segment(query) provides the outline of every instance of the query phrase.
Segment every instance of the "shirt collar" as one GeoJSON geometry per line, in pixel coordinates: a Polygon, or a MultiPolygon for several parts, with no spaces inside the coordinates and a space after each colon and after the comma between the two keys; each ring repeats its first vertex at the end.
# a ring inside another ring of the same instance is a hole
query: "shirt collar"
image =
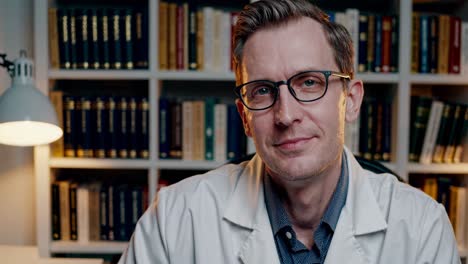
{"type": "MultiPolygon", "coordinates": [[[[288,216],[282,204],[278,194],[278,190],[273,183],[270,176],[268,174],[263,177],[265,194],[265,202],[273,233],[276,235],[278,231],[287,226],[292,227],[288,216]]],[[[348,177],[349,179],[348,171],[346,153],[343,151],[342,160],[341,173],[335,190],[328,206],[321,221],[328,224],[333,231],[335,230],[341,210],[346,202],[346,198],[348,190],[348,177]]]]}

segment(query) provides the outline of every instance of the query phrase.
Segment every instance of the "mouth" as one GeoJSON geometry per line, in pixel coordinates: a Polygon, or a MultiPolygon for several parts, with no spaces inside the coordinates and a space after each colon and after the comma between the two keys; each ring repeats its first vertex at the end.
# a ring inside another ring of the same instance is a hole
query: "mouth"
{"type": "Polygon", "coordinates": [[[315,138],[316,137],[301,137],[297,138],[294,138],[282,140],[273,144],[273,146],[281,150],[286,151],[295,151],[299,150],[306,144],[315,138]]]}

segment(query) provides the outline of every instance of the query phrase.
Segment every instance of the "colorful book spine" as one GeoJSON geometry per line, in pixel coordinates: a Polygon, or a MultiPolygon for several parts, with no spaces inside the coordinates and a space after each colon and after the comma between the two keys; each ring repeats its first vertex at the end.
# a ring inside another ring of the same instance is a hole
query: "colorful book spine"
{"type": "Polygon", "coordinates": [[[461,49],[461,18],[457,17],[451,17],[450,22],[450,31],[449,54],[449,64],[448,62],[449,69],[449,73],[455,74],[459,74],[460,72],[461,49]]]}
{"type": "Polygon", "coordinates": [[[159,70],[168,70],[168,41],[169,28],[168,21],[169,17],[168,12],[169,6],[167,2],[163,1],[159,1],[159,8],[158,12],[159,24],[158,34],[159,38],[158,55],[159,63],[159,70]]]}
{"type": "Polygon", "coordinates": [[[419,41],[420,45],[419,54],[420,61],[419,62],[419,72],[422,73],[429,73],[429,51],[430,33],[429,16],[427,15],[420,15],[420,34],[419,41]]]}

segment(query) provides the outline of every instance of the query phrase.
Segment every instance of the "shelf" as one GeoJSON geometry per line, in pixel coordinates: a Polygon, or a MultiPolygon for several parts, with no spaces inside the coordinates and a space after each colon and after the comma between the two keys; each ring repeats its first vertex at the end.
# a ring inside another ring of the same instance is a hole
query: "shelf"
{"type": "Polygon", "coordinates": [[[466,85],[468,82],[468,77],[467,75],[457,74],[412,74],[410,77],[410,82],[413,84],[419,84],[440,85],[466,85]]]}
{"type": "Polygon", "coordinates": [[[51,158],[49,161],[49,166],[52,168],[70,168],[93,169],[150,169],[152,164],[150,160],[136,159],[106,159],[84,158],[51,158]]]}
{"type": "Polygon", "coordinates": [[[408,173],[422,173],[445,174],[468,174],[468,163],[448,164],[427,164],[413,163],[409,163],[408,166],[408,173]]]}
{"type": "Polygon", "coordinates": [[[51,253],[66,253],[89,254],[120,254],[126,249],[128,242],[106,241],[95,241],[87,243],[82,243],[71,241],[59,241],[55,242],[52,242],[50,247],[51,253]]]}
{"type": "Polygon", "coordinates": [[[162,159],[157,161],[157,167],[160,169],[183,170],[210,170],[218,167],[223,165],[227,163],[227,161],[201,161],[179,160],[166,160],[162,159]]]}
{"type": "Polygon", "coordinates": [[[48,77],[52,79],[82,79],[86,80],[90,79],[95,80],[106,80],[110,79],[129,80],[142,80],[151,79],[152,75],[149,70],[49,70],[48,77]]]}
{"type": "Polygon", "coordinates": [[[400,75],[397,73],[357,73],[355,77],[356,79],[360,79],[361,80],[365,83],[394,83],[394,84],[398,83],[400,79],[400,75]]]}
{"type": "Polygon", "coordinates": [[[156,74],[157,78],[161,80],[204,80],[217,81],[215,80],[222,81],[235,81],[234,72],[213,72],[191,71],[161,71],[156,74]]]}
{"type": "Polygon", "coordinates": [[[458,248],[459,254],[461,258],[465,258],[468,257],[468,249],[465,247],[459,245],[458,248]]]}

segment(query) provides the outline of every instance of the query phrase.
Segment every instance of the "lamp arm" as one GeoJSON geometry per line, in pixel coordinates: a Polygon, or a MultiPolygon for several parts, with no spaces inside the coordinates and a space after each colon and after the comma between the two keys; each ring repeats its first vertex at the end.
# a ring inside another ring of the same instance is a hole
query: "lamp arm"
{"type": "Polygon", "coordinates": [[[13,62],[6,59],[7,54],[5,53],[0,53],[0,66],[6,68],[11,77],[13,77],[14,69],[14,64],[13,62]]]}

